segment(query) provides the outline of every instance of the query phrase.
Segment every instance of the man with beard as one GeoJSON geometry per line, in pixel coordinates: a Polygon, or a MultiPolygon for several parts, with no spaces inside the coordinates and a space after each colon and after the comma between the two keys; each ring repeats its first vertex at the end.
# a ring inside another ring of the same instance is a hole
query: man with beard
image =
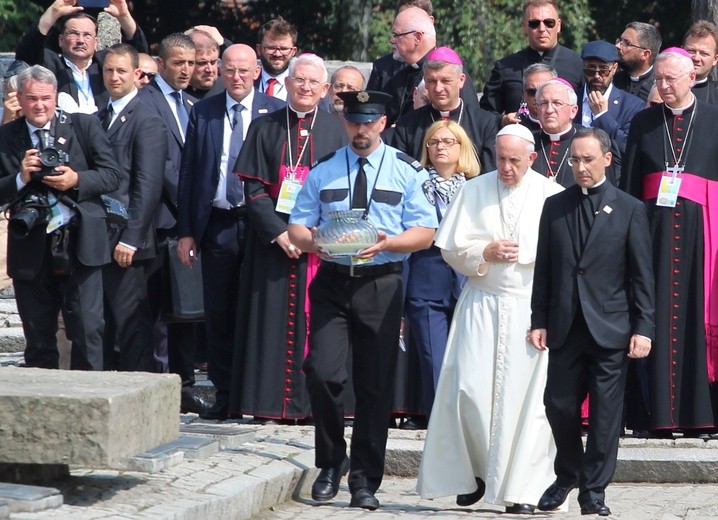
{"type": "Polygon", "coordinates": [[[684,36],[683,47],[692,57],[696,78],[692,91],[696,98],[710,104],[718,104],[718,88],[710,76],[712,69],[718,62],[718,27],[713,23],[706,20],[699,20],[691,26],[684,36]]]}
{"type": "Polygon", "coordinates": [[[533,63],[544,63],[556,70],[559,76],[567,79],[576,91],[582,83],[581,61],[577,53],[559,44],[558,39],[562,24],[556,3],[552,0],[527,0],[524,6],[521,26],[528,39],[527,47],[496,62],[484,89],[480,104],[483,109],[499,114],[504,114],[501,121],[502,125],[519,122],[516,114],[522,100],[522,75],[525,68],[533,63]]]}
{"type": "MultiPolygon", "coordinates": [[[[578,112],[577,96],[571,84],[562,78],[555,78],[543,84],[538,88],[536,96],[540,122],[542,130],[535,132],[536,150],[538,155],[533,166],[535,170],[565,187],[573,186],[575,182],[568,160],[570,153],[570,142],[580,125],[573,123],[575,117],[578,112]]],[[[617,184],[620,171],[620,159],[621,155],[616,144],[613,140],[611,150],[613,157],[613,162],[607,169],[607,177],[611,183],[617,184]]]]}
{"type": "Polygon", "coordinates": [[[437,223],[436,212],[421,187],[430,178],[422,166],[402,152],[383,143],[380,134],[386,123],[384,108],[389,96],[382,92],[341,93],[344,103],[344,126],[352,144],[326,157],[312,169],[298,197],[290,218],[289,237],[301,250],[322,254],[322,262],[309,290],[311,302],[311,330],[309,352],[304,364],[315,427],[316,465],[322,469],[312,487],[312,499],[327,502],[336,496],[342,476],[349,470],[350,506],[373,510],[380,506],[375,494],[382,481],[402,312],[402,262],[411,252],[429,248],[437,223]],[[353,258],[327,256],[314,241],[315,228],[330,219],[330,212],[354,209],[376,228],[378,236],[375,243],[363,248],[353,258]],[[347,459],[342,400],[347,380],[346,365],[350,346],[351,350],[356,407],[351,446],[351,457],[347,459]]]}
{"type": "MultiPolygon", "coordinates": [[[[397,67],[383,58],[375,62],[367,85],[368,89],[382,91],[392,96],[392,100],[387,104],[387,127],[392,126],[401,115],[413,109],[413,95],[422,78],[422,66],[427,54],[436,47],[436,33],[432,17],[423,9],[416,7],[406,7],[398,13],[394,20],[389,40],[392,46],[394,61],[402,62],[403,66],[397,67]]],[[[461,96],[466,106],[478,107],[478,97],[471,78],[467,76],[465,84],[461,90],[461,96]]]]}
{"type": "MultiPolygon", "coordinates": [[[[16,48],[16,59],[24,61],[31,65],[38,64],[45,66],[55,74],[58,82],[58,93],[69,94],[83,113],[93,113],[107,105],[110,99],[103,83],[102,70],[105,51],[97,51],[97,22],[95,18],[84,12],[83,8],[75,5],[75,0],[55,0],[40,18],[37,24],[33,24],[24,35],[16,48]],[[56,22],[59,22],[59,36],[57,41],[62,54],[58,54],[46,46],[53,40],[50,34],[56,22]]],[[[131,15],[126,0],[112,0],[104,11],[117,19],[120,25],[123,42],[131,45],[141,52],[150,52],[145,36],[131,15]]]]}
{"type": "Polygon", "coordinates": [[[465,85],[466,75],[463,70],[463,62],[456,52],[448,47],[439,47],[428,53],[422,65],[427,95],[431,103],[401,116],[391,134],[390,144],[415,158],[421,157],[425,131],[437,120],[448,119],[457,122],[467,133],[476,148],[480,161],[482,172],[492,171],[495,167],[494,143],[497,131],[496,118],[491,114],[477,107],[471,107],[460,98],[460,89],[465,85]]]}
{"type": "Polygon", "coordinates": [[[619,54],[619,62],[620,70],[614,75],[614,83],[616,87],[635,95],[645,102],[652,86],[653,70],[653,64],[660,50],[662,42],[661,36],[657,28],[651,24],[640,22],[632,22],[627,24],[622,34],[616,41],[615,45],[619,54]]]}
{"type": "Polygon", "coordinates": [[[256,50],[262,65],[262,71],[260,76],[255,82],[255,87],[258,92],[287,101],[287,91],[285,83],[288,75],[288,69],[290,61],[295,55],[297,51],[296,45],[298,33],[296,28],[280,16],[267,22],[260,28],[256,50]]]}
{"type": "Polygon", "coordinates": [[[617,143],[621,153],[625,152],[625,146],[631,121],[634,115],[644,108],[644,103],[640,98],[615,88],[612,83],[613,78],[617,70],[618,52],[615,46],[603,40],[586,43],[582,52],[584,80],[583,100],[581,109],[575,120],[585,127],[601,128],[617,143]]]}
{"type": "Polygon", "coordinates": [[[715,283],[718,248],[714,229],[718,182],[718,149],[715,145],[715,122],[718,118],[718,107],[697,100],[691,89],[696,74],[691,55],[683,49],[673,47],[663,51],[655,62],[655,84],[665,104],[649,108],[636,115],[630,128],[621,187],[632,195],[643,199],[647,207],[653,247],[656,287],[656,323],[661,324],[657,329],[652,354],[647,360],[650,403],[650,426],[653,435],[670,437],[673,430],[680,428],[686,436],[708,435],[716,425],[710,387],[718,381],[718,294],[715,283]]]}

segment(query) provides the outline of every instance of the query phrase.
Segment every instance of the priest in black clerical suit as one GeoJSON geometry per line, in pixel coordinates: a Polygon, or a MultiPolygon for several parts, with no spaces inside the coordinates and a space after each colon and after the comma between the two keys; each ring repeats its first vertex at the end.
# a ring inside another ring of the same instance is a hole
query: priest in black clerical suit
{"type": "MultiPolygon", "coordinates": [[[[716,263],[716,239],[711,240],[711,227],[718,204],[715,194],[718,189],[718,149],[715,145],[715,123],[718,119],[718,107],[698,101],[690,91],[695,75],[690,55],[682,49],[670,48],[660,53],[655,64],[657,87],[665,103],[637,113],[631,124],[620,187],[629,193],[645,201],[650,222],[656,279],[656,322],[665,325],[657,329],[653,354],[647,360],[650,407],[649,424],[654,434],[669,435],[678,427],[690,435],[710,432],[717,425],[711,395],[711,384],[717,380],[718,360],[714,354],[718,348],[718,321],[715,317],[718,293],[710,282],[716,263]],[[675,204],[657,206],[659,186],[667,169],[681,179],[675,204]]],[[[627,424],[631,429],[638,413],[629,408],[627,412],[627,424]]]]}
{"type": "Polygon", "coordinates": [[[610,511],[604,502],[605,490],[615,471],[618,442],[622,426],[623,397],[628,357],[641,358],[649,353],[654,332],[654,297],[651,246],[645,207],[640,201],[619,190],[605,179],[605,169],[610,163],[610,139],[602,129],[580,128],[573,140],[570,159],[577,184],[546,200],[541,217],[531,306],[532,310],[530,341],[539,351],[548,348],[549,360],[544,403],[557,448],[554,466],[557,480],[542,496],[537,508],[547,511],[558,508],[573,488],[578,486],[582,514],[609,515],[610,511]],[[581,404],[588,393],[591,418],[585,454],[581,439],[581,404]]]}

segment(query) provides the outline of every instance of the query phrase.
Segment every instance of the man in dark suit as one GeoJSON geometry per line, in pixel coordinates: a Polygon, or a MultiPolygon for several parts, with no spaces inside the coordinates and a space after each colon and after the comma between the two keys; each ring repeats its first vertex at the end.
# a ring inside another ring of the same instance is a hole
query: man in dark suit
{"type": "Polygon", "coordinates": [[[140,73],[138,52],[128,44],[117,44],[107,50],[103,66],[103,80],[112,101],[98,113],[113,148],[118,165],[124,176],[120,188],[110,195],[124,204],[128,211],[128,222],[125,228],[115,226],[109,231],[114,261],[103,267],[103,281],[105,297],[106,334],[105,339],[105,368],[110,369],[156,371],[152,345],[152,329],[153,325],[147,293],[146,273],[147,263],[158,253],[153,218],[158,205],[162,188],[162,174],[167,145],[166,130],[162,118],[148,110],[138,97],[135,82],[140,73]],[[112,363],[115,345],[119,350],[119,365],[112,363]]]}
{"type": "Polygon", "coordinates": [[[692,56],[696,78],[695,82],[691,89],[697,99],[711,104],[718,105],[718,86],[711,76],[712,70],[718,63],[718,26],[707,20],[697,20],[688,30],[684,36],[682,47],[692,56]]]}
{"type": "Polygon", "coordinates": [[[616,88],[612,83],[613,78],[617,70],[618,52],[615,46],[605,41],[600,40],[587,43],[582,50],[583,68],[585,85],[582,94],[582,103],[575,122],[587,127],[594,127],[604,129],[617,144],[621,154],[625,153],[625,149],[629,127],[634,115],[644,109],[644,102],[638,97],[616,88]]]}
{"type": "Polygon", "coordinates": [[[576,184],[546,200],[541,217],[531,306],[532,310],[530,341],[535,348],[550,351],[544,403],[557,448],[554,466],[556,481],[545,491],[538,504],[540,511],[556,510],[565,500],[571,490],[578,485],[581,514],[611,515],[605,503],[605,489],[614,474],[622,420],[623,400],[628,358],[643,358],[649,353],[654,332],[654,293],[650,236],[645,206],[638,200],[619,190],[606,180],[606,169],[611,163],[610,139],[602,129],[580,128],[573,139],[570,159],[576,184]],[[586,451],[582,446],[580,405],[587,393],[590,401],[590,421],[586,451]]]}
{"type": "MultiPolygon", "coordinates": [[[[16,48],[16,58],[31,64],[42,64],[54,73],[58,82],[58,92],[68,93],[77,104],[80,112],[93,113],[107,105],[109,97],[102,80],[102,69],[105,51],[97,51],[97,22],[95,18],[84,12],[82,7],[76,6],[74,0],[55,0],[40,18],[37,24],[33,24],[27,31],[16,48]],[[52,41],[49,37],[54,25],[59,20],[59,35],[58,42],[61,55],[46,46],[52,41]]],[[[140,52],[150,52],[145,36],[131,15],[126,0],[111,0],[105,11],[119,21],[124,42],[132,45],[140,52]]]]}
{"type": "Polygon", "coordinates": [[[578,91],[583,80],[581,73],[581,60],[577,53],[559,44],[557,39],[562,27],[556,3],[552,0],[528,0],[525,5],[521,26],[528,39],[528,46],[521,50],[497,61],[485,86],[480,105],[483,109],[502,115],[501,126],[510,123],[520,122],[516,114],[523,97],[522,86],[523,71],[528,66],[535,63],[545,63],[555,70],[559,76],[569,81],[573,88],[578,91]]]}
{"type": "Polygon", "coordinates": [[[25,360],[29,367],[58,368],[59,357],[56,340],[59,310],[63,312],[67,337],[72,341],[71,368],[101,370],[103,365],[102,339],[104,326],[103,315],[101,266],[110,261],[110,247],[105,224],[105,214],[100,195],[117,189],[122,179],[107,139],[96,116],[56,113],[57,81],[51,71],[37,64],[18,74],[18,97],[24,116],[0,127],[0,203],[11,203],[8,245],[8,274],[13,280],[16,299],[26,339],[25,360]],[[66,164],[43,168],[38,151],[50,146],[67,154],[66,164]],[[50,174],[37,179],[40,170],[50,174]]]}
{"type": "Polygon", "coordinates": [[[284,102],[255,91],[253,83],[260,73],[255,51],[247,45],[236,44],[227,48],[222,57],[222,79],[227,92],[206,98],[195,105],[190,120],[186,143],[183,150],[178,193],[178,253],[183,264],[190,267],[201,249],[208,359],[208,374],[216,389],[216,402],[212,408],[200,414],[201,419],[227,419],[236,315],[238,278],[243,255],[246,217],[242,183],[233,173],[234,166],[251,121],[283,107],[284,102]]]}
{"type": "MultiPolygon", "coordinates": [[[[164,120],[167,130],[167,153],[165,157],[162,192],[159,206],[155,215],[155,224],[160,251],[149,270],[149,294],[155,315],[159,314],[162,297],[162,269],[167,256],[168,240],[177,239],[177,201],[179,172],[190,112],[196,100],[184,92],[188,85],[194,69],[196,52],[194,41],[188,36],[177,32],[166,37],[161,41],[158,51],[158,74],[153,81],[139,90],[138,98],[152,111],[164,120]]],[[[194,361],[196,349],[197,323],[166,323],[159,322],[155,329],[157,354],[161,357],[166,353],[170,371],[179,374],[183,381],[182,410],[197,413],[205,409],[208,405],[194,389],[194,361]]]]}
{"type": "Polygon", "coordinates": [[[617,39],[615,45],[619,53],[619,63],[620,69],[614,77],[614,83],[617,88],[635,95],[645,101],[648,97],[653,81],[654,72],[653,65],[660,51],[662,39],[658,30],[653,24],[635,21],[627,24],[623,32],[617,39]]]}

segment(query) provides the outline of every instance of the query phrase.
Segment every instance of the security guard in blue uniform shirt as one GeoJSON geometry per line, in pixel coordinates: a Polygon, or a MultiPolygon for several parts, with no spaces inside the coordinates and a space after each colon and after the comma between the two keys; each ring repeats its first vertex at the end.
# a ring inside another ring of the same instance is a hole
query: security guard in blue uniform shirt
{"type": "Polygon", "coordinates": [[[350,506],[374,510],[380,505],[374,495],[382,480],[400,328],[403,294],[401,274],[403,260],[412,252],[430,247],[438,223],[435,211],[421,188],[429,175],[417,161],[398,150],[384,144],[379,137],[386,125],[385,106],[392,96],[379,92],[340,92],[344,105],[345,126],[351,144],[322,159],[312,168],[298,196],[290,217],[289,234],[291,242],[305,252],[316,252],[323,260],[310,289],[310,350],[304,366],[315,425],[316,464],[321,471],[312,488],[312,497],[318,501],[329,501],[337,494],[341,477],[349,470],[350,506]],[[378,231],[377,242],[352,257],[329,257],[313,241],[316,227],[329,219],[329,212],[362,209],[364,216],[378,231]],[[344,436],[343,390],[347,380],[346,361],[350,344],[352,348],[353,380],[356,402],[350,461],[347,457],[344,436]]]}

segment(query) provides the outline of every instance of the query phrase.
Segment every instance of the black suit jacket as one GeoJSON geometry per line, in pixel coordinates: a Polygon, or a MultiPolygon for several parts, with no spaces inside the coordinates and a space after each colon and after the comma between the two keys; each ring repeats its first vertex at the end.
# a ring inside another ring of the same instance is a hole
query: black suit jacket
{"type": "Polygon", "coordinates": [[[547,343],[550,350],[563,347],[575,315],[580,305],[587,325],[594,339],[601,347],[609,349],[627,349],[631,335],[637,334],[652,338],[654,334],[654,282],[652,266],[651,243],[645,206],[640,201],[608,184],[602,198],[597,214],[582,251],[579,243],[577,215],[582,190],[575,185],[547,199],[540,220],[538,246],[531,304],[532,308],[531,329],[543,328],[547,330],[547,343]]]}
{"type": "MultiPolygon", "coordinates": [[[[192,236],[199,245],[208,223],[219,179],[226,112],[226,96],[224,92],[198,102],[192,112],[189,123],[186,144],[183,150],[178,192],[178,237],[192,236]]],[[[252,119],[256,119],[282,108],[287,105],[281,100],[255,91],[252,106],[252,119]]],[[[229,165],[230,174],[235,165],[229,165]]]]}
{"type": "MultiPolygon", "coordinates": [[[[166,130],[164,121],[150,110],[136,95],[116,117],[107,134],[123,177],[119,188],[110,195],[124,203],[128,210],[129,216],[127,227],[116,236],[113,246],[119,241],[137,248],[133,260],[141,260],[153,257],[158,250],[153,222],[153,218],[159,204],[167,146],[166,130]]],[[[99,119],[103,120],[107,107],[99,113],[99,119]]]]}
{"type": "MultiPolygon", "coordinates": [[[[167,139],[167,151],[165,160],[161,201],[155,216],[155,228],[160,229],[172,229],[176,223],[179,174],[182,152],[184,145],[184,140],[176,119],[165,97],[157,84],[154,80],[139,90],[138,98],[153,112],[161,117],[165,123],[167,139]]],[[[182,98],[186,108],[190,114],[193,107],[197,100],[184,92],[182,98]]]]}
{"type": "Polygon", "coordinates": [[[558,45],[552,49],[541,54],[529,47],[498,60],[493,67],[489,80],[485,84],[483,95],[480,101],[481,108],[498,114],[515,112],[519,108],[523,95],[523,70],[531,64],[544,63],[551,66],[557,71],[558,75],[572,84],[577,93],[581,92],[583,83],[582,60],[577,53],[561,45],[558,45]]]}
{"type": "MultiPolygon", "coordinates": [[[[98,195],[113,192],[120,185],[123,175],[118,168],[109,142],[97,117],[83,114],[61,115],[56,118],[55,147],[69,154],[69,165],[79,174],[79,184],[76,189],[56,193],[60,200],[77,211],[80,218],[76,242],[73,246],[78,262],[87,266],[100,266],[110,261],[110,247],[106,228],[104,207],[98,195]]],[[[45,184],[31,182],[18,193],[16,177],[26,150],[33,147],[24,116],[0,127],[0,204],[12,202],[31,189],[47,191],[45,184]]],[[[16,238],[10,233],[8,239],[8,274],[11,278],[29,280],[36,277],[41,267],[44,256],[46,237],[45,226],[36,226],[27,238],[16,238]]]]}
{"type": "MultiPolygon", "coordinates": [[[[34,23],[25,33],[16,48],[16,59],[24,61],[32,65],[38,64],[46,67],[54,73],[58,82],[58,92],[68,93],[74,100],[79,102],[78,91],[72,72],[61,55],[53,50],[46,48],[49,34],[55,35],[54,31],[45,36],[38,29],[38,23],[34,23]]],[[[109,95],[105,88],[102,76],[102,69],[106,50],[96,52],[87,71],[96,105],[99,111],[109,103],[109,95]]],[[[127,43],[133,46],[140,52],[149,53],[149,47],[144,33],[139,27],[131,39],[127,40],[123,36],[123,43],[127,43]]]]}

